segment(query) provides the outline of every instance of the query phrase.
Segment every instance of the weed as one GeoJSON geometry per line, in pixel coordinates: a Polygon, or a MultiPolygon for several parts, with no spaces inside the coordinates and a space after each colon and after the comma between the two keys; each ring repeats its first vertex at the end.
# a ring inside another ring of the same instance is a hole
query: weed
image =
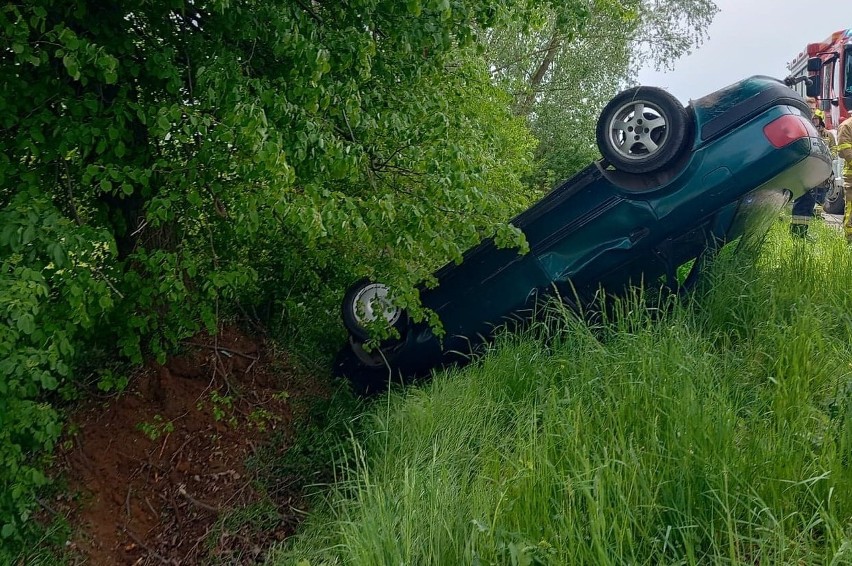
{"type": "Polygon", "coordinates": [[[174,431],[174,424],[170,421],[165,421],[161,415],[157,414],[153,416],[153,422],[141,422],[136,425],[137,430],[141,431],[150,441],[155,441],[165,434],[168,434],[174,431]]]}

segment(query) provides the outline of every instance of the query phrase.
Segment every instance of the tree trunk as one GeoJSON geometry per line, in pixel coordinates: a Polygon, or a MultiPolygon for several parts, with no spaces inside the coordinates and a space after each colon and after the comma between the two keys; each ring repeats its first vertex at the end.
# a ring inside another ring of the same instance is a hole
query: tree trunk
{"type": "Polygon", "coordinates": [[[544,57],[537,69],[530,79],[527,95],[519,109],[519,113],[523,115],[528,114],[534,101],[540,85],[549,68],[552,64],[561,45],[562,40],[558,28],[554,28],[553,32],[546,49],[544,53],[544,57]]]}

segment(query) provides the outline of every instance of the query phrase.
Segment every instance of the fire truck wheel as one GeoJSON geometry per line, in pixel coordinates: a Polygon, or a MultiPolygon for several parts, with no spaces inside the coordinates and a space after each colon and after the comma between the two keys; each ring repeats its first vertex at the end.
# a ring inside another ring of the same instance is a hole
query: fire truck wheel
{"type": "Polygon", "coordinates": [[[823,209],[826,213],[833,214],[843,214],[845,205],[844,193],[841,187],[838,191],[836,186],[826,195],[823,205],[823,209]]]}
{"type": "Polygon", "coordinates": [[[597,123],[596,134],[597,145],[604,158],[618,170],[630,173],[650,173],[664,169],[678,158],[687,145],[690,120],[687,111],[675,97],[666,91],[656,87],[638,86],[619,93],[605,106],[597,123]]]}

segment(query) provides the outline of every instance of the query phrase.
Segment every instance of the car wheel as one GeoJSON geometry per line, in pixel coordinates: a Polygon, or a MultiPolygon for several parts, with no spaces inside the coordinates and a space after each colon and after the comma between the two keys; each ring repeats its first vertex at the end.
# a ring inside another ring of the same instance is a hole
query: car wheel
{"type": "Polygon", "coordinates": [[[845,205],[844,193],[842,187],[838,186],[838,184],[833,184],[826,196],[823,205],[823,209],[826,213],[833,214],[843,214],[845,205]]]}
{"type": "Polygon", "coordinates": [[[603,157],[618,170],[630,173],[648,173],[663,169],[672,163],[686,147],[690,121],[688,112],[674,96],[660,88],[640,86],[619,93],[605,106],[597,123],[596,134],[597,145],[603,157]]]}
{"type": "Polygon", "coordinates": [[[358,360],[366,367],[371,368],[382,368],[387,369],[388,365],[386,354],[378,347],[373,349],[369,352],[365,349],[363,343],[352,338],[350,338],[350,347],[358,360]]]}
{"type": "Polygon", "coordinates": [[[373,282],[367,279],[362,279],[349,288],[344,296],[342,308],[342,316],[344,325],[353,337],[361,341],[366,341],[370,339],[369,326],[383,317],[389,326],[400,329],[404,322],[404,311],[393,304],[389,299],[390,290],[386,285],[373,282]]]}
{"type": "Polygon", "coordinates": [[[387,368],[369,367],[364,365],[358,355],[348,344],[338,352],[333,364],[333,374],[348,381],[351,389],[356,395],[364,397],[378,394],[387,391],[390,373],[387,368]]]}

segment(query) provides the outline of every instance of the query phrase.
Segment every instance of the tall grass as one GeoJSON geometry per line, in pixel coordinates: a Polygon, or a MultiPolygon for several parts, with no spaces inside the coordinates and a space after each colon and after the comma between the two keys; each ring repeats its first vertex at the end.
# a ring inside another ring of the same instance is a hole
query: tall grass
{"type": "Polygon", "coordinates": [[[852,253],[836,233],[817,225],[818,244],[792,242],[780,222],[756,258],[735,254],[721,257],[708,279],[689,301],[650,311],[644,296],[623,299],[597,328],[559,311],[523,336],[504,336],[480,363],[439,374],[426,386],[391,393],[371,407],[369,434],[352,439],[346,450],[356,454],[300,536],[271,555],[270,564],[413,565],[450,564],[851,564],[852,558],[852,253]]]}

